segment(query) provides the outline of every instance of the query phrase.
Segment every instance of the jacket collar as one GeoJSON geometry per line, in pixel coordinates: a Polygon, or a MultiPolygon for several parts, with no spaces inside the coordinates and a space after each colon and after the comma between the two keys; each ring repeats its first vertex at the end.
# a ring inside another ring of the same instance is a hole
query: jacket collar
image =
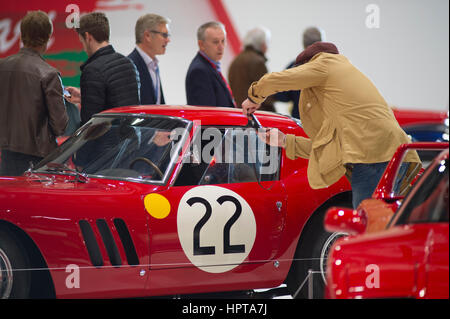
{"type": "Polygon", "coordinates": [[[36,56],[39,57],[44,60],[42,56],[39,52],[35,50],[30,48],[22,47],[19,51],[19,53],[30,55],[36,56]]]}
{"type": "Polygon", "coordinates": [[[245,45],[244,51],[251,52],[253,52],[259,55],[264,58],[265,61],[267,61],[267,59],[264,53],[260,51],[255,49],[253,46],[249,45],[247,45],[246,47],[245,45]]]}
{"type": "Polygon", "coordinates": [[[137,44],[135,48],[140,55],[147,67],[157,68],[159,60],[155,57],[153,60],[144,50],[142,50],[137,44]]]}
{"type": "Polygon", "coordinates": [[[92,62],[94,60],[101,56],[110,54],[115,53],[115,51],[111,44],[106,46],[99,49],[83,63],[80,67],[81,70],[88,64],[92,62]]]}
{"type": "Polygon", "coordinates": [[[199,49],[198,54],[201,56],[210,63],[213,68],[214,68],[219,72],[221,72],[221,63],[213,60],[206,55],[207,54],[200,50],[199,49]]]}

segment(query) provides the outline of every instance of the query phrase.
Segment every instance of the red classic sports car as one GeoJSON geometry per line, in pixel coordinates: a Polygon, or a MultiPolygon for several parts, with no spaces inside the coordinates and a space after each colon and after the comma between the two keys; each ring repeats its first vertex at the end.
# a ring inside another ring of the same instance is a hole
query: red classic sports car
{"type": "MultiPolygon", "coordinates": [[[[179,294],[275,287],[285,282],[293,294],[307,275],[307,269],[319,269],[320,254],[330,235],[323,228],[324,213],[331,206],[351,205],[350,186],[345,178],[327,189],[311,190],[306,177],[307,160],[287,160],[282,149],[266,146],[256,135],[257,124],[251,122],[237,109],[178,106],[141,106],[117,108],[98,114],[40,163],[20,177],[0,177],[0,297],[54,297],[61,298],[130,297],[179,294]]],[[[271,113],[257,112],[256,117],[263,127],[277,127],[286,133],[305,135],[299,123],[288,117],[271,113]]]]}
{"type": "Polygon", "coordinates": [[[391,161],[371,199],[364,200],[356,210],[341,208],[331,208],[327,213],[325,219],[325,228],[330,231],[354,235],[338,239],[332,247],[328,256],[327,275],[328,284],[327,295],[332,298],[449,298],[449,156],[448,143],[415,143],[401,146],[391,161]],[[409,149],[444,149],[432,162],[405,197],[396,192],[394,187],[403,155],[409,149]]]}
{"type": "Polygon", "coordinates": [[[437,111],[413,110],[393,108],[394,114],[401,127],[405,130],[405,132],[411,136],[413,142],[449,142],[449,112],[437,111]]]}

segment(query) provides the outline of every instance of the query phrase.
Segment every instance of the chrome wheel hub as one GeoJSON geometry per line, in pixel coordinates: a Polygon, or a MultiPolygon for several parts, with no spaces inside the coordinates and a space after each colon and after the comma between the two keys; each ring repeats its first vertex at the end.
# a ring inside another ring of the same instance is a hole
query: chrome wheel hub
{"type": "Polygon", "coordinates": [[[13,283],[13,272],[11,264],[8,257],[5,252],[1,249],[0,250],[0,299],[5,299],[9,298],[12,289],[13,283]]]}
{"type": "Polygon", "coordinates": [[[326,272],[328,255],[331,247],[336,240],[349,234],[342,232],[334,232],[328,237],[323,246],[321,251],[320,258],[320,272],[323,280],[326,285],[326,272]]]}

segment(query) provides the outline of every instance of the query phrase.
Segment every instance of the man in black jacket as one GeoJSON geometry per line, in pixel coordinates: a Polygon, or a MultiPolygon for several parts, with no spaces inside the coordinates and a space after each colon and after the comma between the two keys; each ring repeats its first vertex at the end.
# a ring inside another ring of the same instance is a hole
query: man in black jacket
{"type": "Polygon", "coordinates": [[[235,107],[235,102],[230,88],[220,69],[220,62],[225,51],[226,37],[225,27],[220,22],[207,22],[198,28],[197,35],[199,51],[191,63],[187,73],[185,82],[186,88],[187,104],[203,106],[212,106],[235,107]]]}
{"type": "Polygon", "coordinates": [[[108,20],[104,14],[99,12],[95,12],[84,15],[80,18],[78,32],[79,38],[89,58],[80,68],[82,72],[80,82],[80,89],[69,87],[67,89],[73,97],[67,99],[73,103],[81,102],[81,126],[85,123],[95,114],[104,110],[120,106],[135,105],[140,104],[139,89],[140,84],[139,77],[135,66],[131,60],[119,53],[117,53],[109,43],[109,24],[108,20]]]}

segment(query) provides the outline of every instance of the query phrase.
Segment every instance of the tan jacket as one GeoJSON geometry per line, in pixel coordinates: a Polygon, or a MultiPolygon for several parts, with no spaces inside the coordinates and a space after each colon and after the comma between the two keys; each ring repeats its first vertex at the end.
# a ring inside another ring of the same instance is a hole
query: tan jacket
{"type": "MultiPolygon", "coordinates": [[[[399,125],[384,99],[371,81],[350,63],[347,58],[341,55],[325,53],[319,53],[308,62],[303,65],[280,72],[268,74],[252,84],[248,91],[249,98],[259,104],[268,96],[280,91],[295,90],[302,90],[299,105],[299,111],[304,131],[310,138],[287,135],[286,140],[286,153],[288,158],[293,159],[298,157],[309,158],[308,171],[308,179],[311,187],[316,189],[326,187],[338,181],[346,172],[345,164],[352,163],[373,163],[389,161],[400,144],[411,142],[409,138],[399,125]]],[[[413,151],[407,154],[405,161],[421,163],[417,153],[413,151]]]]}
{"type": "Polygon", "coordinates": [[[64,102],[61,81],[57,70],[46,63],[37,51],[26,48],[22,48],[19,53],[0,60],[0,148],[12,151],[40,157],[46,156],[57,146],[56,137],[63,134],[68,122],[68,118],[64,102]]]}

